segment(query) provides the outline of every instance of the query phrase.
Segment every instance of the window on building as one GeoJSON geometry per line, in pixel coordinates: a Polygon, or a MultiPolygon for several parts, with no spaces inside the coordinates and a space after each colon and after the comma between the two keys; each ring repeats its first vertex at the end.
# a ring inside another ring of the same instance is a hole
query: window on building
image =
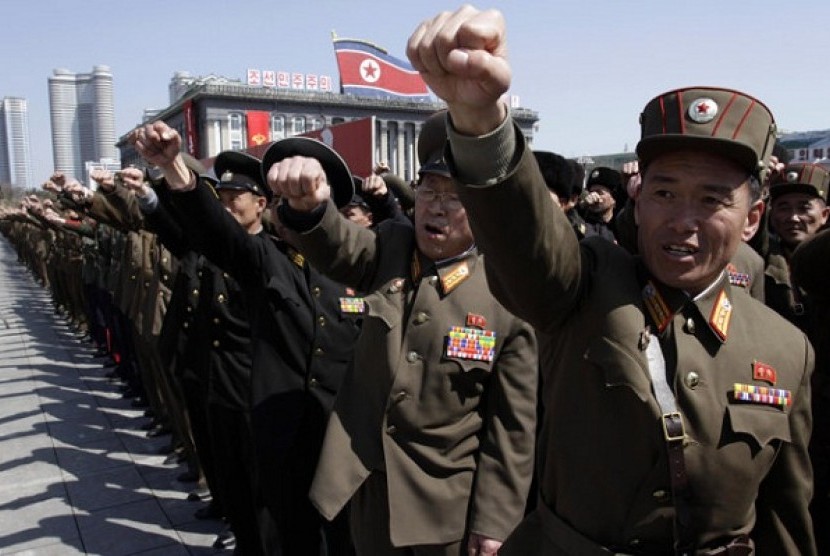
{"type": "Polygon", "coordinates": [[[801,149],[799,150],[798,159],[801,160],[806,160],[807,158],[807,149],[801,149]]]}
{"type": "Polygon", "coordinates": [[[383,130],[382,123],[379,119],[375,119],[375,136],[376,140],[375,149],[375,160],[378,162],[385,161],[386,159],[383,152],[382,145],[383,141],[382,140],[383,136],[382,131],[383,130]]]}
{"type": "Polygon", "coordinates": [[[816,159],[822,159],[824,156],[824,149],[822,148],[817,148],[813,149],[813,158],[816,159]]]}
{"type": "Polygon", "coordinates": [[[293,135],[301,134],[306,132],[306,118],[303,116],[293,116],[291,121],[292,127],[291,131],[293,135]]]}
{"type": "Polygon", "coordinates": [[[325,128],[325,122],[324,118],[320,116],[321,117],[312,117],[310,124],[310,131],[319,130],[325,128]]]}
{"type": "Polygon", "coordinates": [[[231,150],[239,150],[244,148],[243,117],[242,113],[230,113],[228,116],[229,138],[229,146],[231,150]]]}
{"type": "Polygon", "coordinates": [[[281,115],[272,115],[271,120],[271,128],[270,132],[272,141],[276,141],[285,138],[285,116],[281,115]]]}
{"type": "Polygon", "coordinates": [[[400,164],[398,148],[398,122],[392,121],[387,122],[387,159],[390,170],[395,174],[399,174],[400,170],[400,164]]]}

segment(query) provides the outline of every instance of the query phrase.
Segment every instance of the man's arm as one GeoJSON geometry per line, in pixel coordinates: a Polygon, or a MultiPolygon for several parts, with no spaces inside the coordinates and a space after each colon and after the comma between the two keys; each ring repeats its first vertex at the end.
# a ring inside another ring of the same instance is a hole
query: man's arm
{"type": "Polygon", "coordinates": [[[451,14],[444,13],[418,27],[408,42],[407,54],[432,90],[448,103],[449,115],[447,126],[449,143],[447,159],[455,178],[463,185],[459,193],[467,211],[476,242],[485,256],[490,288],[506,308],[545,332],[560,323],[575,306],[579,294],[582,267],[578,243],[564,214],[552,202],[534,156],[508,116],[507,109],[500,98],[510,85],[510,69],[506,59],[505,24],[500,13],[493,11],[479,12],[468,5],[451,14]]]}

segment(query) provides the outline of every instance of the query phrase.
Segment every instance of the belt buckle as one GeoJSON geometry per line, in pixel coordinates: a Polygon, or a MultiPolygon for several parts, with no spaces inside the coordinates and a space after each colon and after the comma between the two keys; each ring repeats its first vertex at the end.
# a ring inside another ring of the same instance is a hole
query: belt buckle
{"type": "Polygon", "coordinates": [[[667,442],[675,442],[684,440],[685,436],[685,429],[683,424],[682,415],[678,412],[664,413],[661,420],[663,428],[664,437],[667,442]]]}

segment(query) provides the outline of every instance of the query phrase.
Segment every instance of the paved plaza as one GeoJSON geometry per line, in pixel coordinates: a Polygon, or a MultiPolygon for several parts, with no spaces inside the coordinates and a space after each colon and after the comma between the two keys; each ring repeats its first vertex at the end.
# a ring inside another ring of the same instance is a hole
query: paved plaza
{"type": "Polygon", "coordinates": [[[102,359],[94,359],[91,345],[83,341],[56,315],[47,290],[36,283],[4,238],[0,237],[0,555],[34,556],[88,554],[111,556],[132,555],[191,555],[230,554],[231,550],[216,550],[210,546],[224,525],[218,520],[196,520],[192,514],[206,503],[187,501],[187,493],[195,487],[176,480],[185,470],[181,464],[165,463],[166,455],[159,453],[171,442],[168,435],[148,439],[141,427],[149,421],[142,409],[133,408],[129,399],[122,398],[118,383],[107,377],[102,359]]]}

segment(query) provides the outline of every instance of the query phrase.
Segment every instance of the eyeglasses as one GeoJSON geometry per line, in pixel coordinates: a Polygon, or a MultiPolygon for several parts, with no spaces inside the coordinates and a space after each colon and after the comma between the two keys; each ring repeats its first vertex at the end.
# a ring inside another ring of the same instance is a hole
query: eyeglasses
{"type": "Polygon", "coordinates": [[[463,207],[463,206],[457,194],[446,192],[436,192],[435,190],[427,188],[419,187],[416,191],[416,198],[428,204],[438,200],[440,204],[448,210],[457,210],[463,207]]]}

